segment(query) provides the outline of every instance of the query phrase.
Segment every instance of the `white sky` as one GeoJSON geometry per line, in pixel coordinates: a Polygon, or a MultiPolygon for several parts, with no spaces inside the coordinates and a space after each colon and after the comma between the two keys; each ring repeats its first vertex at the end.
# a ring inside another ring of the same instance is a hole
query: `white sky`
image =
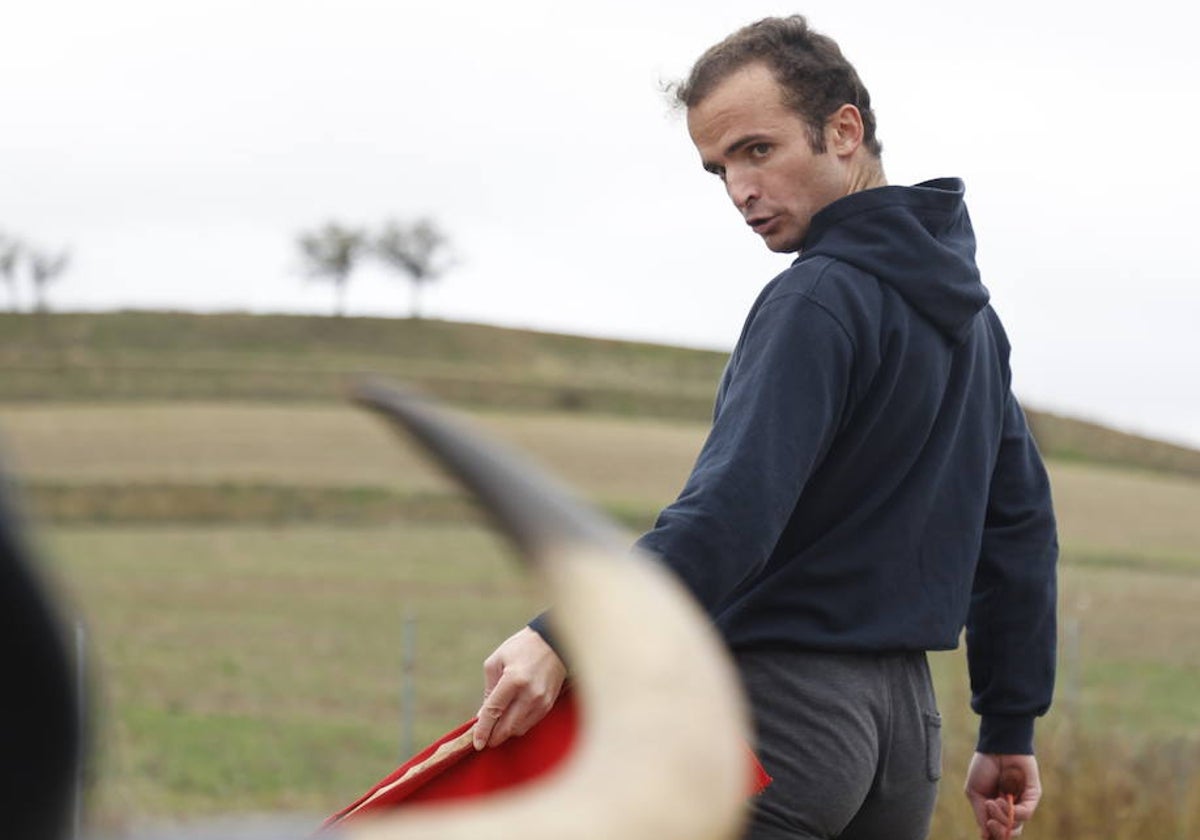
{"type": "MultiPolygon", "coordinates": [[[[800,8],[757,1],[470,2],[65,0],[2,0],[0,43],[0,228],[50,248],[70,246],[75,259],[50,296],[55,309],[170,308],[324,313],[332,310],[332,287],[301,277],[294,234],[332,219],[376,227],[387,218],[432,214],[453,238],[462,263],[424,296],[428,316],[729,349],[756,293],[790,258],[770,254],[738,218],[716,180],[701,171],[681,120],[666,107],[659,83],[683,76],[699,52],[738,26],[762,16],[800,11],[840,43],[873,94],[889,179],[896,184],[955,174],[966,180],[985,281],[1014,342],[1015,388],[1028,404],[1200,446],[1200,270],[1194,257],[1200,160],[1190,147],[1199,133],[1200,57],[1190,3],[1150,0],[1120,7],[1085,2],[811,2],[800,8]]],[[[367,266],[350,281],[350,314],[407,315],[410,292],[399,278],[367,266]]]]}

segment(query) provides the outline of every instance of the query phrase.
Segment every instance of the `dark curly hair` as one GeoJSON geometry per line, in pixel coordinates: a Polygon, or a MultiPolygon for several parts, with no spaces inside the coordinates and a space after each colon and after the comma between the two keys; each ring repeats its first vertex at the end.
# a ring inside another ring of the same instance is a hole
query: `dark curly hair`
{"type": "Polygon", "coordinates": [[[818,153],[825,152],[824,126],[829,117],[846,103],[856,106],[862,117],[864,128],[863,145],[878,158],[883,146],[876,137],[876,124],[869,94],[854,68],[845,58],[834,40],[811,29],[803,15],[766,18],[742,28],[709,49],[697,60],[687,79],[673,88],[677,103],[689,109],[702,101],[729,75],[754,62],[763,62],[770,68],[783,91],[785,103],[799,114],[808,127],[811,148],[818,153]]]}

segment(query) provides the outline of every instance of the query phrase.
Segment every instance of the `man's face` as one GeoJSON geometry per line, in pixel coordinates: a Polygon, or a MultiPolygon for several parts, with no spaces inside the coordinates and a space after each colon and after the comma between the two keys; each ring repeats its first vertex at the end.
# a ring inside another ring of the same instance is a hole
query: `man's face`
{"type": "Polygon", "coordinates": [[[799,251],[814,213],[848,193],[847,168],[834,152],[813,153],[808,127],[797,113],[784,103],[782,92],[770,69],[763,63],[752,63],[730,74],[710,94],[687,111],[688,131],[700,154],[705,169],[721,177],[728,194],[748,225],[761,236],[770,250],[783,253],[799,251]]]}

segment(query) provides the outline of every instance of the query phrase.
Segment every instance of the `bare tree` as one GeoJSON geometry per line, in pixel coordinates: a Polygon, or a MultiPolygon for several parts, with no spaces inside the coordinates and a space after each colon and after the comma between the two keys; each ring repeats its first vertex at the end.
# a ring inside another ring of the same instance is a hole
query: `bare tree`
{"type": "Polygon", "coordinates": [[[346,288],[350,274],[366,246],[365,234],[360,230],[345,227],[335,222],[328,222],[324,227],[314,232],[301,233],[298,242],[303,256],[306,261],[306,271],[309,277],[330,279],[335,285],[335,315],[341,317],[344,313],[346,288]]]}
{"type": "Polygon", "coordinates": [[[16,273],[18,262],[23,253],[24,247],[19,240],[0,232],[0,276],[8,287],[9,303],[10,310],[16,312],[18,308],[16,273]]]}
{"type": "Polygon", "coordinates": [[[412,317],[420,318],[420,296],[424,285],[442,276],[454,264],[447,238],[431,219],[422,218],[410,225],[405,225],[394,220],[388,222],[373,244],[373,252],[392,268],[406,275],[412,283],[412,317]]]}
{"type": "Polygon", "coordinates": [[[69,263],[70,255],[66,249],[56,254],[26,248],[31,280],[32,278],[35,297],[35,308],[38,313],[48,313],[48,306],[46,296],[46,287],[53,281],[65,270],[69,263]]]}

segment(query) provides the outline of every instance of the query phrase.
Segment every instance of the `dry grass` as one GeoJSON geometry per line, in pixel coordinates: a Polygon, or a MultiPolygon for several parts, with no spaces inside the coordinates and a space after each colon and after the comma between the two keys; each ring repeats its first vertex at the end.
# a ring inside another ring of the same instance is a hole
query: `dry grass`
{"type": "Polygon", "coordinates": [[[4,406],[0,411],[0,426],[18,474],[28,480],[70,482],[255,482],[354,486],[399,483],[410,489],[448,489],[449,485],[406,442],[399,445],[395,435],[366,413],[347,406],[316,406],[226,405],[211,403],[163,403],[130,405],[4,406]]]}
{"type": "MultiPolygon", "coordinates": [[[[349,406],[190,403],[96,405],[0,405],[0,433],[21,477],[33,482],[78,483],[205,483],[387,488],[412,493],[453,491],[452,487],[411,444],[362,411],[349,406]]],[[[488,431],[524,450],[593,500],[612,506],[648,513],[671,500],[681,486],[707,431],[704,423],[567,414],[526,414],[475,412],[470,415],[488,431]]],[[[1062,539],[1068,561],[1200,565],[1200,484],[1191,479],[1077,463],[1050,462],[1062,539]]]]}
{"type": "Polygon", "coordinates": [[[1060,538],[1071,558],[1182,565],[1200,569],[1200,482],[1193,479],[1077,463],[1051,462],[1051,476],[1060,527],[1060,538]]]}
{"type": "MultiPolygon", "coordinates": [[[[19,475],[29,481],[86,483],[97,482],[204,482],[396,487],[409,492],[450,490],[452,486],[408,441],[395,436],[381,421],[352,406],[325,405],[277,406],[266,404],[164,403],[124,405],[0,405],[0,432],[19,475]]],[[[566,414],[475,413],[471,416],[488,431],[522,449],[593,498],[636,507],[661,505],[679,490],[707,429],[700,423],[566,414]]]]}
{"type": "Polygon", "coordinates": [[[65,314],[38,319],[0,312],[0,400],[232,400],[339,401],[346,379],[364,372],[376,372],[407,380],[447,400],[475,405],[703,418],[711,408],[712,388],[726,357],[721,353],[428,320],[146,313],[65,314]]]}
{"type": "Polygon", "coordinates": [[[1200,450],[1117,431],[1099,424],[1042,412],[1032,412],[1029,418],[1031,428],[1043,453],[1060,460],[1077,460],[1174,473],[1194,478],[1200,477],[1200,450]]]}

